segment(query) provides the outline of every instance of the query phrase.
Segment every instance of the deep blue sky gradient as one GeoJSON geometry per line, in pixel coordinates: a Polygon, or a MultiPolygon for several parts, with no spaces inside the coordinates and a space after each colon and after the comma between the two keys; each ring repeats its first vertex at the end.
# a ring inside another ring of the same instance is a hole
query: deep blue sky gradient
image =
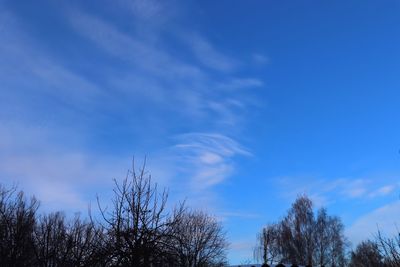
{"type": "Polygon", "coordinates": [[[0,3],[0,180],[7,185],[16,182],[24,190],[38,196],[44,210],[63,209],[67,212],[84,211],[97,194],[109,197],[112,178],[123,178],[134,154],[139,163],[147,156],[149,170],[157,182],[170,188],[171,203],[186,198],[190,205],[207,210],[218,217],[226,227],[231,244],[230,263],[240,263],[251,258],[256,234],[263,224],[277,220],[283,215],[297,195],[307,193],[314,201],[315,207],[326,206],[329,212],[343,218],[350,241],[354,244],[376,232],[376,224],[390,234],[400,219],[399,187],[400,161],[400,109],[400,1],[144,1],[139,0],[97,1],[4,1],[0,3]]]}

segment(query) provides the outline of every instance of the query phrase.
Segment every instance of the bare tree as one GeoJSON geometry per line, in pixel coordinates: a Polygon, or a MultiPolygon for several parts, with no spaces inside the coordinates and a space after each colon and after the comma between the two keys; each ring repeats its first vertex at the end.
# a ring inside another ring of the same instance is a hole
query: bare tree
{"type": "Polygon", "coordinates": [[[101,266],[106,263],[105,241],[102,229],[91,222],[81,220],[78,215],[71,221],[67,223],[64,216],[61,212],[58,212],[47,215],[41,216],[36,226],[34,235],[35,239],[35,252],[37,265],[45,267],[62,266],[101,266]]]}
{"type": "Polygon", "coordinates": [[[347,247],[347,241],[344,235],[344,227],[339,218],[335,217],[329,216],[324,208],[320,209],[315,217],[312,201],[306,196],[299,196],[292,205],[284,219],[277,223],[264,228],[258,238],[259,245],[256,248],[256,255],[262,255],[264,264],[275,262],[280,262],[303,265],[336,266],[346,266],[345,252],[347,247]]]}
{"type": "Polygon", "coordinates": [[[314,264],[318,264],[321,266],[344,266],[346,262],[345,252],[348,246],[348,242],[346,237],[344,235],[344,226],[339,217],[329,216],[325,208],[321,208],[318,212],[315,228],[315,236],[316,248],[315,255],[314,264]]]}
{"type": "Polygon", "coordinates": [[[384,263],[384,259],[381,253],[379,246],[376,242],[369,240],[362,242],[358,244],[355,250],[351,252],[351,257],[349,266],[352,267],[370,267],[383,266],[381,267],[387,266],[389,266],[384,263]]]}
{"type": "Polygon", "coordinates": [[[0,266],[32,266],[34,258],[34,245],[33,232],[36,220],[35,216],[39,205],[38,201],[33,197],[28,201],[24,196],[23,192],[17,192],[15,187],[8,190],[0,186],[0,266]]]}
{"type": "Polygon", "coordinates": [[[319,264],[321,266],[326,266],[329,260],[329,249],[327,245],[328,243],[329,245],[331,237],[330,234],[331,234],[329,230],[329,217],[325,208],[321,208],[318,212],[316,223],[315,234],[316,249],[315,254],[315,262],[319,264]]]}
{"type": "Polygon", "coordinates": [[[380,251],[382,255],[387,266],[393,267],[397,267],[400,266],[400,233],[399,233],[394,237],[386,237],[380,232],[382,231],[378,231],[378,233],[376,237],[376,241],[379,246],[380,251]]]}
{"type": "Polygon", "coordinates": [[[281,231],[281,241],[280,245],[282,246],[284,260],[294,263],[304,265],[308,264],[312,266],[313,260],[313,256],[315,248],[314,235],[314,228],[315,222],[312,202],[307,196],[299,196],[292,205],[291,209],[289,209],[288,213],[281,223],[282,230],[281,231]]]}
{"type": "Polygon", "coordinates": [[[103,223],[108,235],[110,261],[112,265],[119,266],[149,266],[154,263],[163,256],[164,251],[162,247],[169,228],[168,214],[166,211],[167,193],[165,189],[160,193],[156,185],[151,184],[151,177],[145,170],[145,163],[140,171],[136,172],[134,166],[130,172],[129,170],[127,176],[120,185],[115,179],[115,183],[113,205],[110,211],[104,209],[99,205],[104,222],[103,223]]]}
{"type": "Polygon", "coordinates": [[[204,212],[198,211],[186,211],[182,214],[179,214],[180,218],[175,220],[173,225],[175,237],[175,249],[177,253],[179,262],[179,266],[188,267],[222,266],[226,263],[226,252],[228,244],[221,224],[214,218],[204,212]]]}
{"type": "Polygon", "coordinates": [[[110,208],[102,208],[98,197],[100,216],[94,221],[89,211],[89,219],[83,219],[78,215],[68,221],[62,211],[36,217],[38,203],[34,197],[28,202],[22,192],[17,193],[14,187],[9,191],[0,186],[0,266],[39,266],[47,267],[70,266],[84,267],[89,266],[158,266],[162,267],[183,266],[194,267],[221,266],[225,264],[227,244],[221,224],[214,218],[202,212],[186,210],[184,202],[177,206],[172,213],[167,213],[166,206],[168,195],[166,190],[159,191],[156,184],[152,184],[150,175],[145,171],[145,164],[139,172],[129,171],[125,179],[120,183],[115,180],[114,195],[110,208]]]}
{"type": "Polygon", "coordinates": [[[261,260],[263,264],[272,264],[276,262],[281,258],[280,254],[280,250],[278,245],[279,239],[280,229],[278,224],[267,224],[257,236],[257,245],[254,251],[254,256],[256,260],[261,260]]]}
{"type": "Polygon", "coordinates": [[[68,252],[68,257],[65,261],[70,263],[71,266],[103,266],[107,264],[107,245],[103,228],[100,226],[94,224],[93,221],[82,220],[78,214],[70,224],[68,228],[66,252],[68,252]]]}
{"type": "Polygon", "coordinates": [[[330,239],[326,245],[329,251],[329,259],[328,264],[331,266],[345,266],[347,263],[345,254],[348,246],[348,242],[344,234],[344,226],[339,217],[335,216],[333,217],[328,217],[328,228],[330,239]]]}
{"type": "Polygon", "coordinates": [[[49,267],[58,266],[66,255],[65,249],[66,245],[67,230],[65,222],[65,216],[60,212],[56,212],[48,215],[44,215],[40,217],[34,231],[35,244],[35,248],[36,262],[38,266],[49,267]]]}

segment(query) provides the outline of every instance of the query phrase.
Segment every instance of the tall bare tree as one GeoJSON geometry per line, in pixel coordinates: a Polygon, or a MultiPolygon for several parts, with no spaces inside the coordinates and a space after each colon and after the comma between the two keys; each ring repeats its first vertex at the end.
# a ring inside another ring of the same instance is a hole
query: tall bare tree
{"type": "Polygon", "coordinates": [[[312,202],[307,196],[300,196],[292,205],[291,209],[289,209],[288,213],[281,223],[282,230],[281,231],[281,245],[283,249],[283,255],[285,260],[294,263],[304,265],[312,265],[313,261],[313,256],[315,248],[314,235],[314,228],[315,222],[312,202]]]}
{"type": "Polygon", "coordinates": [[[136,172],[134,166],[121,183],[115,182],[113,205],[110,210],[104,209],[99,205],[104,221],[103,225],[107,231],[109,246],[110,262],[116,266],[149,266],[156,263],[158,259],[163,257],[164,251],[163,246],[165,238],[169,229],[168,213],[166,211],[166,204],[168,196],[166,190],[159,191],[156,184],[152,185],[151,177],[145,170],[145,163],[140,171],[136,172]]]}
{"type": "Polygon", "coordinates": [[[328,217],[328,229],[330,237],[329,241],[326,244],[329,250],[329,257],[328,264],[331,266],[344,266],[348,263],[345,254],[348,247],[348,243],[347,239],[344,235],[344,226],[339,217],[334,216],[332,217],[328,217]]]}
{"type": "Polygon", "coordinates": [[[318,264],[321,266],[344,266],[346,262],[345,252],[348,246],[348,242],[346,237],[344,235],[344,226],[339,217],[329,216],[325,208],[321,208],[318,212],[315,228],[315,236],[316,248],[314,260],[314,264],[318,264]]]}
{"type": "Polygon", "coordinates": [[[280,252],[280,248],[278,244],[279,240],[280,228],[279,230],[280,225],[275,223],[269,224],[265,226],[257,236],[257,244],[254,251],[254,256],[257,260],[261,260],[263,264],[272,264],[276,262],[281,259],[280,252]]]}
{"type": "Polygon", "coordinates": [[[263,229],[261,233],[258,237],[258,244],[255,255],[262,256],[263,263],[281,262],[294,264],[314,266],[345,266],[346,263],[345,254],[347,246],[347,241],[344,235],[344,227],[339,218],[328,215],[326,209],[322,208],[318,212],[316,217],[314,213],[312,201],[306,196],[299,196],[288,211],[288,213],[280,222],[270,225],[263,229]]]}
{"type": "Polygon", "coordinates": [[[328,244],[330,243],[331,237],[329,229],[329,217],[325,208],[321,208],[318,212],[316,223],[315,234],[316,249],[315,252],[315,262],[319,264],[320,266],[324,266],[328,264],[329,258],[329,251],[328,244]]]}
{"type": "Polygon", "coordinates": [[[226,262],[226,255],[228,244],[221,224],[213,217],[201,211],[186,210],[175,222],[173,225],[175,237],[175,249],[177,253],[179,262],[179,266],[188,267],[223,266],[226,262]]]}

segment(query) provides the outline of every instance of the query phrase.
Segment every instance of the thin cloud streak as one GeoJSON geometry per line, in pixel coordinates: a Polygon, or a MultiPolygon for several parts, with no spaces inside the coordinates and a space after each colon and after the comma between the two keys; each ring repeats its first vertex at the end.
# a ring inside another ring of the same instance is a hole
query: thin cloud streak
{"type": "Polygon", "coordinates": [[[312,178],[311,174],[310,177],[281,177],[276,179],[278,184],[279,184],[285,188],[289,188],[292,190],[288,190],[282,193],[285,198],[289,198],[291,200],[295,199],[297,195],[305,193],[309,195],[322,205],[331,204],[338,200],[338,196],[342,200],[352,201],[351,200],[359,199],[370,200],[374,198],[384,197],[390,195],[398,187],[397,183],[386,184],[382,185],[381,179],[365,178],[360,178],[356,179],[352,178],[324,179],[318,178],[312,178]],[[301,184],[297,183],[301,180],[301,184]]]}
{"type": "Polygon", "coordinates": [[[226,72],[231,72],[238,68],[239,63],[235,60],[229,57],[218,51],[213,47],[211,43],[201,36],[197,34],[191,34],[186,36],[184,38],[191,48],[194,54],[199,61],[205,66],[212,69],[219,71],[226,72]]]}
{"type": "Polygon", "coordinates": [[[233,78],[231,82],[227,84],[215,79],[204,69],[194,62],[186,62],[172,55],[161,43],[155,44],[146,40],[139,40],[131,34],[124,33],[108,23],[94,16],[76,12],[70,19],[71,24],[77,32],[94,43],[98,47],[122,61],[127,61],[130,65],[130,71],[125,74],[116,74],[118,77],[109,77],[110,87],[123,90],[129,97],[140,96],[146,96],[149,101],[156,101],[171,112],[189,115],[191,120],[193,116],[203,120],[208,119],[210,111],[218,115],[216,119],[220,118],[222,123],[226,123],[228,116],[230,122],[237,122],[233,118],[237,116],[237,105],[231,105],[235,102],[240,103],[242,107],[249,106],[242,94],[233,92],[228,96],[231,100],[225,101],[221,94],[225,89],[230,89],[262,86],[262,81],[252,78],[233,78]],[[167,88],[174,88],[173,91],[167,88]],[[218,102],[218,108],[215,107],[218,102]]]}

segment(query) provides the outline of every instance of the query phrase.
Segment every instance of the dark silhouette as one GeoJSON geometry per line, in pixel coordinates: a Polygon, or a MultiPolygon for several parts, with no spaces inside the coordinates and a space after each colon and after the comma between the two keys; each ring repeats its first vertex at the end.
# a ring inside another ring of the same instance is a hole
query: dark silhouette
{"type": "Polygon", "coordinates": [[[312,201],[307,196],[300,196],[296,200],[287,214],[280,222],[268,225],[262,229],[261,234],[258,235],[258,244],[255,250],[256,257],[262,259],[264,263],[272,263],[278,261],[303,265],[315,265],[344,266],[346,263],[345,250],[346,252],[347,242],[344,236],[344,227],[339,218],[327,215],[327,211],[323,208],[318,211],[317,216],[314,214],[312,201]]]}
{"type": "Polygon", "coordinates": [[[0,266],[31,266],[35,264],[35,242],[33,234],[36,221],[36,213],[40,203],[34,198],[32,198],[28,201],[24,196],[23,192],[17,192],[16,188],[6,189],[0,186],[0,266]]]}
{"type": "Polygon", "coordinates": [[[214,218],[203,212],[197,211],[191,211],[185,210],[180,216],[180,218],[173,220],[174,235],[173,239],[175,243],[174,249],[178,254],[179,266],[216,266],[225,263],[227,244],[225,234],[220,223],[214,218]]]}
{"type": "Polygon", "coordinates": [[[351,252],[351,254],[350,267],[363,267],[384,266],[388,266],[384,264],[384,259],[380,252],[379,246],[377,243],[370,240],[369,240],[361,242],[356,248],[355,251],[351,252]]]}
{"type": "Polygon", "coordinates": [[[152,184],[150,176],[143,167],[138,174],[133,169],[121,183],[115,181],[113,204],[111,209],[102,208],[99,203],[101,219],[95,220],[89,215],[87,219],[83,219],[78,215],[71,219],[67,219],[62,212],[38,215],[39,202],[34,198],[27,200],[22,192],[18,192],[15,188],[7,189],[0,186],[0,266],[41,266],[45,267],[72,266],[88,267],[93,266],[151,266],[214,267],[226,265],[226,254],[227,244],[225,234],[220,223],[213,217],[203,212],[188,209],[182,204],[173,209],[171,213],[167,211],[166,206],[168,195],[165,189],[159,191],[156,184],[152,184]]]}
{"type": "MultiPolygon", "coordinates": [[[[166,189],[159,190],[143,167],[137,174],[133,168],[121,183],[115,180],[113,206],[107,209],[99,205],[101,216],[96,221],[89,214],[86,219],[78,215],[68,220],[62,212],[38,215],[39,202],[34,197],[28,198],[14,187],[9,189],[0,186],[0,266],[41,266],[45,267],[72,266],[89,267],[112,266],[209,267],[226,266],[227,240],[221,224],[213,217],[206,213],[186,208],[184,202],[171,210],[166,209],[168,196],[166,189]]],[[[321,207],[315,215],[311,200],[305,196],[299,196],[282,220],[265,226],[259,235],[255,256],[263,261],[262,267],[270,267],[274,262],[292,263],[291,267],[306,266],[393,267],[400,266],[400,236],[387,237],[379,232],[373,241],[368,240],[359,244],[347,260],[345,256],[347,246],[343,225],[338,217],[328,215],[327,210],[321,207]]],[[[275,267],[286,266],[281,263],[275,267]]]]}

